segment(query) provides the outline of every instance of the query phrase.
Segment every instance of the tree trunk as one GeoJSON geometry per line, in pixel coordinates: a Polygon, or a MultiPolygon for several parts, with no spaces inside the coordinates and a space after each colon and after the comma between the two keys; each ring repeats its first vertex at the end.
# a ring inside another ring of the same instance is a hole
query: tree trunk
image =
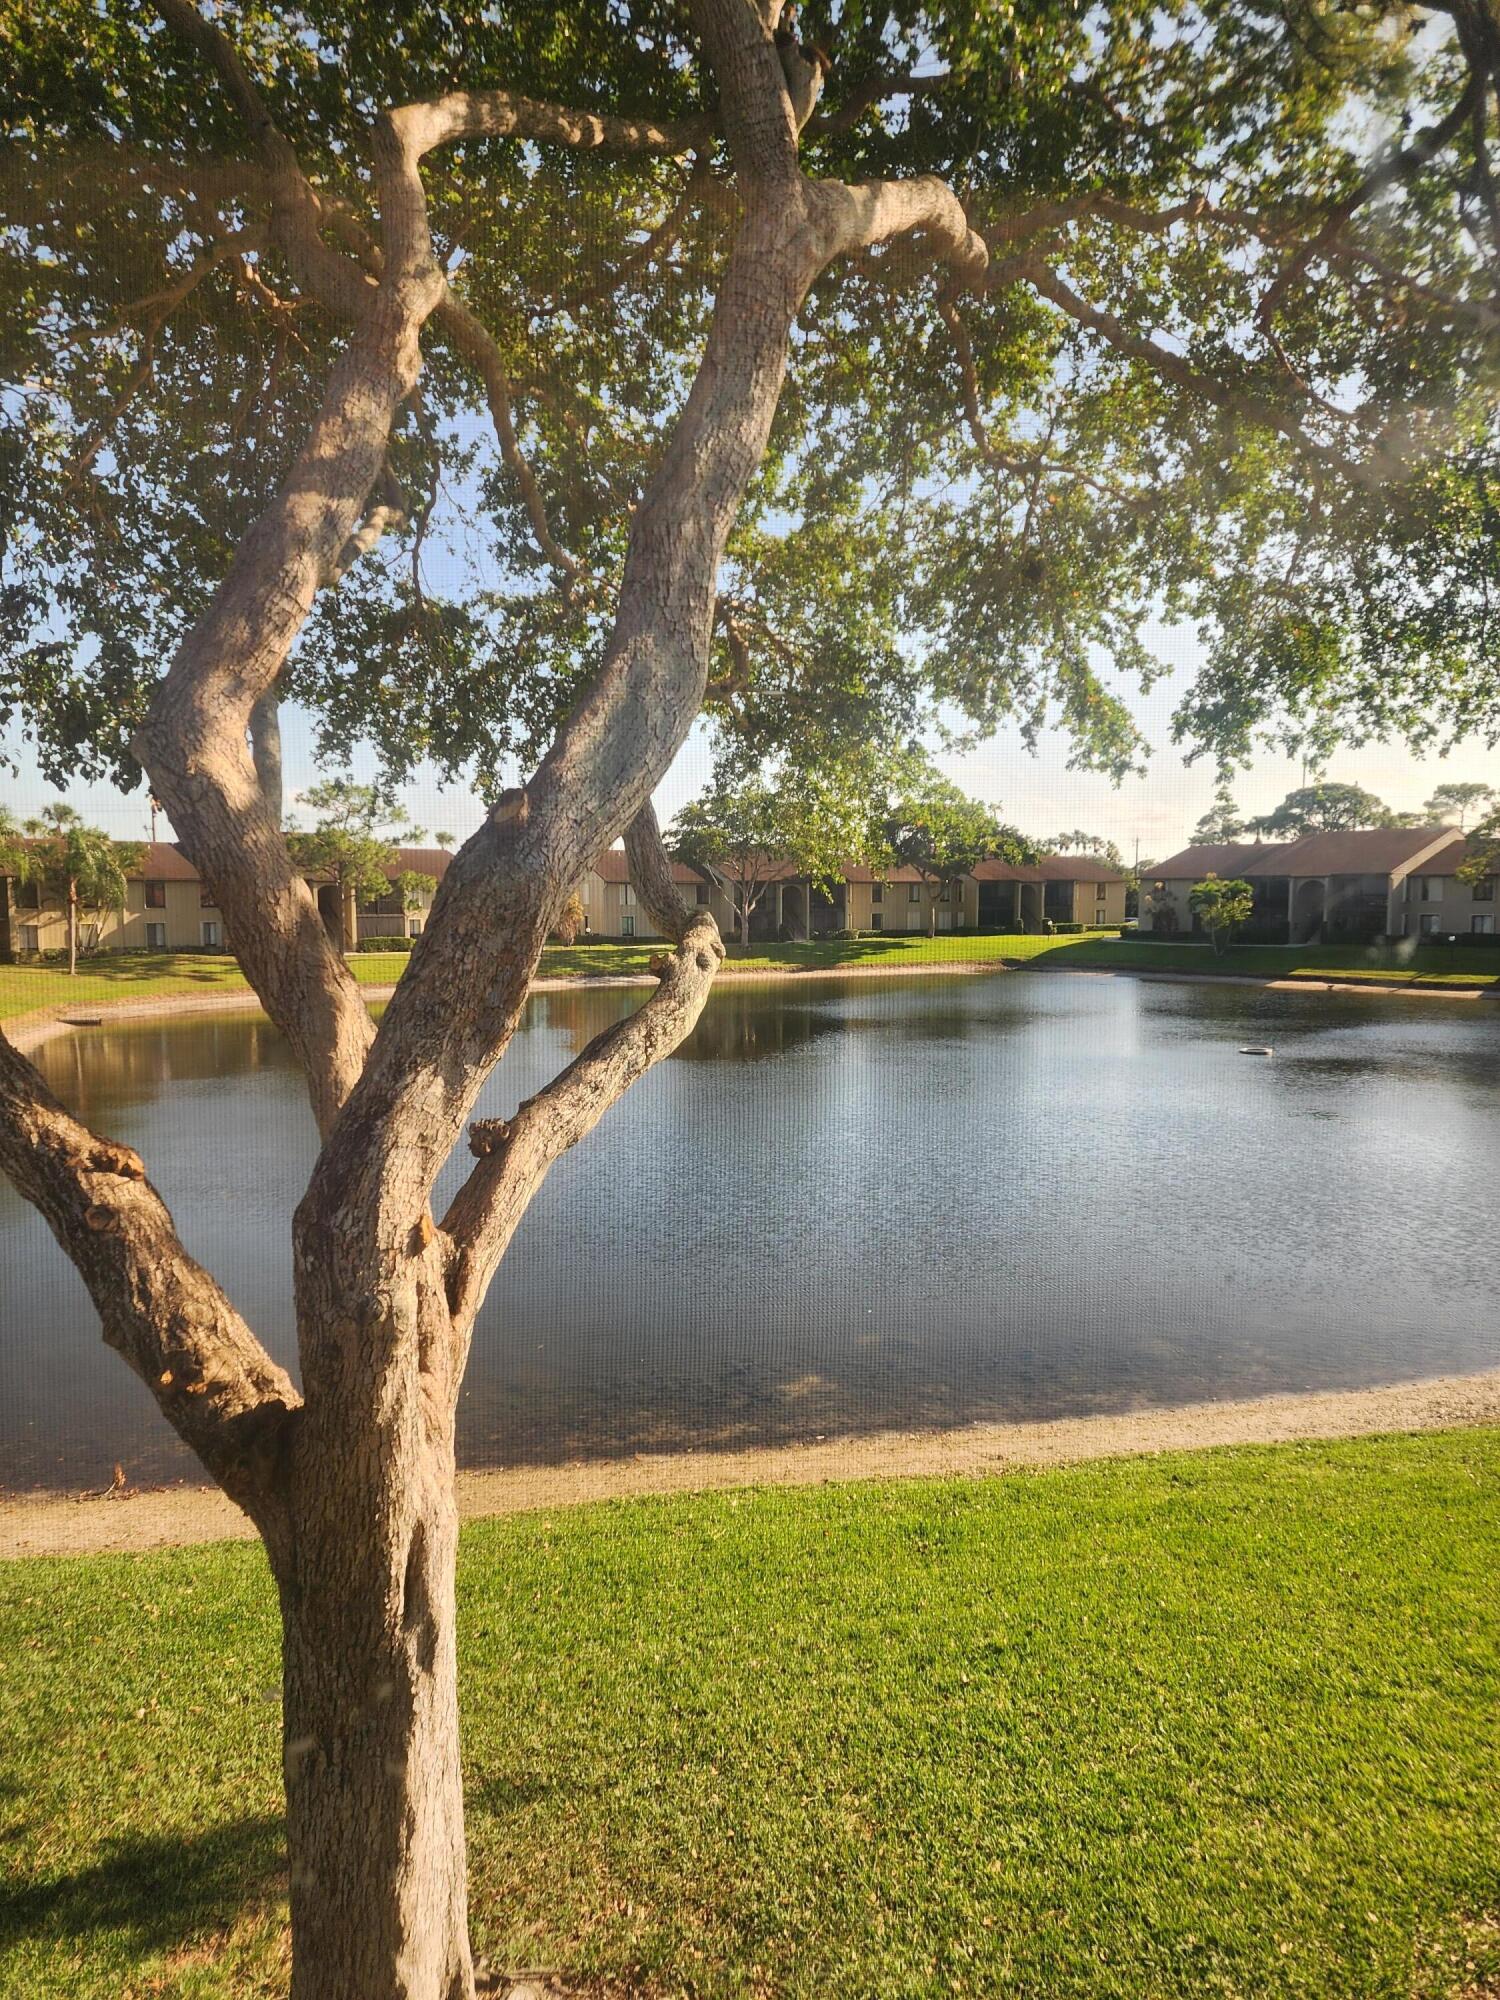
{"type": "Polygon", "coordinates": [[[353,884],[340,884],[342,950],[346,955],[356,948],[358,935],[357,924],[357,897],[353,884]]]}
{"type": "Polygon", "coordinates": [[[356,1504],[339,1475],[301,1463],[313,1490],[294,1499],[293,1532],[282,1579],[284,1742],[293,1955],[291,2000],[473,2000],[474,1983],[467,1922],[466,1864],[456,1676],[454,1578],[457,1530],[451,1433],[443,1443],[423,1445],[421,1471],[414,1485],[367,1461],[355,1481],[370,1488],[356,1504]]]}
{"type": "Polygon", "coordinates": [[[279,829],[284,813],[282,745],[278,694],[273,686],[255,705],[251,712],[250,731],[253,763],[268,812],[279,829]]]}
{"type": "Polygon", "coordinates": [[[740,897],[739,916],[739,931],[741,946],[748,947],[750,940],[750,933],[749,928],[751,912],[751,905],[743,890],[740,897]]]}
{"type": "Polygon", "coordinates": [[[935,938],[936,932],[937,903],[939,891],[939,886],[936,882],[929,886],[928,906],[929,914],[928,932],[929,938],[935,938]]]}
{"type": "Polygon", "coordinates": [[[78,914],[77,882],[70,878],[68,886],[68,917],[67,921],[70,976],[76,976],[77,965],[78,914]]]}

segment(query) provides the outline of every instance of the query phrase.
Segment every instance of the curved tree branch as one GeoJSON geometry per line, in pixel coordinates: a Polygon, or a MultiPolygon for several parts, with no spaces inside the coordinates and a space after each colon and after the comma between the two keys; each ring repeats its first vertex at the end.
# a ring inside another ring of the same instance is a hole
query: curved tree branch
{"type": "Polygon", "coordinates": [[[673,954],[652,963],[661,983],[636,1013],[596,1035],[582,1053],[508,1120],[475,1122],[470,1143],[479,1160],[442,1219],[441,1230],[448,1243],[448,1296],[456,1328],[464,1338],[512,1234],[552,1163],[585,1136],[640,1076],[680,1045],[698,1021],[724,952],[715,921],[706,910],[692,915],[673,954]]]}
{"type": "Polygon", "coordinates": [[[689,906],[673,881],[670,859],[665,849],[654,805],[648,802],[636,815],[624,832],[624,845],[631,885],[655,927],[668,939],[681,942],[697,906],[689,906]]]}
{"type": "Polygon", "coordinates": [[[280,1462],[288,1425],[301,1400],[286,1373],[274,1363],[214,1280],[185,1252],[167,1210],[132,1149],[93,1134],[62,1107],[34,1068],[0,1032],[0,1166],[43,1216],[87,1287],[101,1317],[105,1341],[121,1353],[179,1434],[234,1499],[251,1515],[273,1546],[281,1526],[280,1462]]]}

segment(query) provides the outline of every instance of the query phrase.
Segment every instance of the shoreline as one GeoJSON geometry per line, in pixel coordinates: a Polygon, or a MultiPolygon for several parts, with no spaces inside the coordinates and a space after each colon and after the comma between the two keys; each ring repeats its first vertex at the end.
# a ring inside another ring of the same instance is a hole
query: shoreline
{"type": "MultiPolygon", "coordinates": [[[[798,1445],[643,1454],[624,1460],[575,1461],[564,1465],[460,1472],[457,1483],[460,1517],[465,1521],[551,1508],[641,1497],[947,1475],[1004,1476],[1103,1459],[1232,1446],[1328,1441],[1377,1434],[1500,1425],[1500,1367],[1466,1374],[1432,1377],[1356,1390],[1311,1391],[1057,1419],[975,1424],[938,1432],[889,1431],[798,1445]]],[[[128,1553],[220,1540],[253,1540],[255,1529],[226,1496],[213,1487],[183,1485],[103,1498],[54,1491],[0,1498],[0,1560],[77,1554],[128,1553]]]]}
{"type": "MultiPolygon", "coordinates": [[[[1500,981],[1487,986],[1329,978],[1312,974],[1254,974],[1229,971],[1048,963],[1045,954],[1027,959],[943,960],[900,964],[746,968],[722,967],[715,980],[776,983],[822,979],[980,976],[1027,970],[1083,977],[1129,978],[1155,982],[1245,986],[1269,990],[1473,1000],[1500,999],[1500,981]]],[[[0,1025],[16,1050],[27,1054],[63,1032],[111,1023],[234,1011],[265,1014],[254,992],[248,986],[211,994],[166,994],[52,1006],[19,1015],[0,1025]]],[[[545,976],[531,981],[531,994],[606,989],[649,990],[658,983],[650,973],[545,976]]],[[[389,1001],[396,989],[394,982],[360,986],[367,1002],[389,1001]]]]}

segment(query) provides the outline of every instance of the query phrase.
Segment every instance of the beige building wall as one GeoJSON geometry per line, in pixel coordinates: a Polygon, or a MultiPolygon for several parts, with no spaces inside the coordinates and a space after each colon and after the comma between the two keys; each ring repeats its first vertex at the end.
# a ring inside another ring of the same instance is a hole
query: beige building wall
{"type": "MultiPolygon", "coordinates": [[[[160,903],[148,903],[149,883],[134,879],[128,884],[125,910],[80,911],[80,941],[82,948],[97,950],[187,950],[205,947],[204,924],[215,926],[213,948],[224,949],[224,922],[217,907],[203,902],[200,882],[172,880],[156,885],[160,903]]],[[[66,911],[54,903],[37,912],[17,906],[18,886],[11,884],[11,950],[23,957],[33,951],[65,951],[67,946],[66,911]]]]}
{"type": "Polygon", "coordinates": [[[1418,937],[1424,934],[1440,936],[1500,933],[1500,883],[1493,877],[1472,886],[1452,875],[1440,876],[1424,874],[1419,866],[1392,884],[1389,901],[1390,920],[1387,927],[1392,935],[1418,937]]]}

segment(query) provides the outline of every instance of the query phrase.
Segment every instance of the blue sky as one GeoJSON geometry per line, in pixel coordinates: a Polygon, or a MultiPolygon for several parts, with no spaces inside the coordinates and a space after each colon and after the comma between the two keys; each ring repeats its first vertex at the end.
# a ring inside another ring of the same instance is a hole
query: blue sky
{"type": "MultiPolygon", "coordinates": [[[[1007,728],[966,755],[938,757],[941,767],[967,790],[1001,808],[1007,818],[1038,838],[1077,828],[1115,839],[1127,857],[1159,858],[1181,846],[1212,798],[1216,778],[1210,762],[1187,766],[1171,741],[1171,715],[1196,667],[1197,644],[1191,631],[1160,628],[1150,636],[1158,656],[1174,670],[1130,703],[1153,751],[1145,777],[1131,777],[1117,787],[1101,775],[1067,769],[1068,743],[1059,733],[1048,732],[1034,756],[1022,745],[1018,730],[1007,728]]],[[[1365,785],[1397,810],[1418,810],[1438,783],[1467,778],[1500,785],[1500,753],[1473,742],[1443,759],[1418,760],[1400,746],[1374,745],[1333,757],[1324,776],[1365,785]]],[[[464,787],[441,788],[430,772],[405,789],[407,806],[420,825],[464,837],[478,824],[483,807],[464,787]]],[[[77,785],[63,794],[91,820],[121,838],[142,839],[148,830],[146,794],[123,795],[106,785],[77,785]]],[[[1237,781],[1236,798],[1245,813],[1265,812],[1302,779],[1298,763],[1267,753],[1237,781]]],[[[663,821],[700,788],[710,770],[706,733],[699,729],[684,748],[656,795],[663,821]]],[[[0,774],[0,798],[22,818],[58,794],[43,782],[19,741],[6,745],[20,766],[17,775],[0,774]]],[[[317,779],[306,722],[292,713],[285,729],[288,796],[317,779]]],[[[369,760],[357,760],[356,772],[369,775],[369,760]]],[[[159,835],[170,838],[170,827],[162,820],[159,835]]]]}

